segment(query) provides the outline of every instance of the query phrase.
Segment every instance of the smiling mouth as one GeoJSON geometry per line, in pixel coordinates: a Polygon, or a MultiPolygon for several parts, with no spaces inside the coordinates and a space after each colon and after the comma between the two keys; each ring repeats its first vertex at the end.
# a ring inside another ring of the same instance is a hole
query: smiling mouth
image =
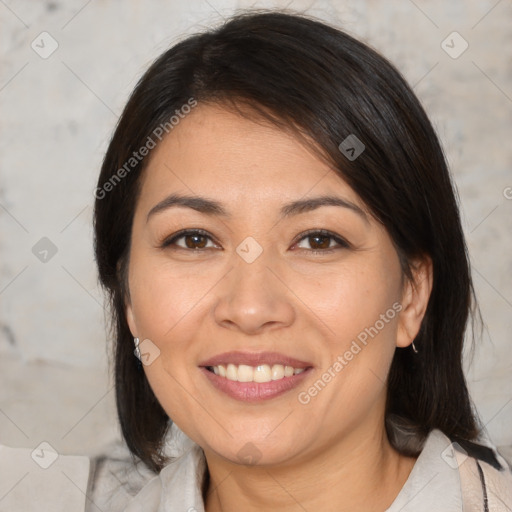
{"type": "Polygon", "coordinates": [[[295,368],[291,366],[279,364],[270,365],[266,364],[255,366],[243,365],[245,364],[236,365],[231,363],[226,365],[205,366],[205,368],[216,375],[224,378],[229,381],[251,383],[249,382],[264,383],[285,379],[301,373],[307,368],[295,368]]]}

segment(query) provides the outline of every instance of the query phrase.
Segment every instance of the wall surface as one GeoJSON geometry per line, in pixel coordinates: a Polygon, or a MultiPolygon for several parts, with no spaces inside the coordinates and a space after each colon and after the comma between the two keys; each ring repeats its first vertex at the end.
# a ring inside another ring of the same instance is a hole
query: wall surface
{"type": "Polygon", "coordinates": [[[512,446],[512,146],[510,142],[512,119],[512,3],[493,0],[443,2],[402,0],[253,2],[229,0],[155,1],[85,0],[35,2],[24,0],[0,1],[1,50],[0,99],[0,444],[33,447],[46,440],[62,453],[93,453],[119,435],[115,419],[112,383],[108,373],[107,340],[102,292],[98,288],[92,249],[92,217],[93,193],[102,157],[118,117],[136,81],[156,56],[183,36],[218,23],[239,7],[287,7],[315,15],[339,26],[374,46],[398,66],[422,101],[441,137],[459,192],[465,232],[473,264],[474,280],[486,326],[467,373],[474,400],[495,444],[512,446]]]}

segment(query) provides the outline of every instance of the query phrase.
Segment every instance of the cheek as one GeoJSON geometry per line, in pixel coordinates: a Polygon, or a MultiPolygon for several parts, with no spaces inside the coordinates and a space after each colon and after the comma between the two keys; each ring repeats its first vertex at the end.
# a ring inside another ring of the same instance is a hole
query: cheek
{"type": "Polygon", "coordinates": [[[156,344],[160,343],[181,324],[188,315],[193,315],[201,305],[201,299],[213,285],[212,278],[196,272],[190,272],[182,268],[178,270],[175,266],[158,260],[154,262],[151,258],[135,257],[132,261],[130,280],[130,286],[131,302],[138,326],[144,336],[155,340],[156,344]]]}
{"type": "Polygon", "coordinates": [[[300,291],[297,295],[308,298],[308,305],[325,324],[329,339],[340,348],[348,341],[358,338],[364,339],[364,332],[375,327],[388,337],[393,338],[396,330],[397,312],[393,305],[400,302],[400,272],[396,266],[387,264],[382,257],[364,259],[338,268],[333,272],[319,274],[314,278],[310,278],[302,283],[300,291]]]}
{"type": "Polygon", "coordinates": [[[322,425],[331,432],[354,428],[371,414],[380,414],[385,402],[387,377],[396,347],[397,320],[400,303],[387,293],[374,294],[345,293],[340,303],[331,308],[331,316],[325,315],[323,320],[331,327],[324,347],[329,354],[323,359],[323,364],[313,382],[309,383],[309,387],[303,388],[299,400],[317,414],[322,415],[322,425]]]}
{"type": "Polygon", "coordinates": [[[130,277],[130,290],[132,307],[141,339],[148,339],[158,347],[158,355],[151,364],[143,366],[149,383],[156,397],[166,412],[177,424],[187,425],[188,412],[191,407],[191,395],[197,396],[194,380],[191,374],[191,365],[197,358],[196,347],[191,341],[198,328],[197,315],[201,314],[204,304],[201,300],[205,293],[205,288],[213,286],[204,279],[198,279],[197,275],[180,272],[161,262],[135,255],[131,262],[130,277]]]}
{"type": "Polygon", "coordinates": [[[388,371],[395,351],[398,319],[401,308],[400,299],[400,268],[393,259],[374,255],[374,257],[337,269],[337,272],[316,280],[317,286],[313,286],[313,280],[307,287],[302,289],[303,294],[312,298],[315,313],[322,322],[328,355],[323,361],[318,390],[311,389],[312,394],[318,393],[319,402],[323,402],[326,407],[329,403],[338,404],[340,412],[333,415],[338,418],[344,415],[344,411],[364,411],[384,390],[388,371]],[[322,384],[326,383],[325,392],[322,384]]]}

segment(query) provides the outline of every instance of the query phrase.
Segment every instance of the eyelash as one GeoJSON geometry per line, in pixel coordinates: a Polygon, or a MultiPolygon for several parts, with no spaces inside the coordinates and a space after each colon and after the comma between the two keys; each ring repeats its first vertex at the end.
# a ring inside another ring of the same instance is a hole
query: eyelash
{"type": "MultiPolygon", "coordinates": [[[[322,237],[327,237],[332,239],[340,246],[326,249],[302,249],[315,254],[327,254],[339,249],[348,249],[351,247],[349,243],[341,237],[329,231],[320,229],[313,229],[302,233],[294,244],[294,245],[307,238],[311,238],[314,235],[318,235],[322,237]]],[[[203,236],[214,242],[211,236],[206,231],[199,229],[189,229],[177,232],[164,240],[159,246],[161,249],[165,249],[174,244],[178,240],[187,236],[203,236]]],[[[208,249],[190,249],[178,246],[177,248],[189,251],[202,251],[208,249]]]]}

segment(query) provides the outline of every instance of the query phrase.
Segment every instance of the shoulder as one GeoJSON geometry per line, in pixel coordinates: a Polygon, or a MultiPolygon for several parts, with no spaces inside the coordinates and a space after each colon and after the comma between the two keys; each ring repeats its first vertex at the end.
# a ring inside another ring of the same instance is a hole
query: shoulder
{"type": "Polygon", "coordinates": [[[85,512],[96,512],[102,510],[112,512],[176,510],[187,510],[193,508],[200,511],[202,506],[201,487],[204,478],[206,465],[202,449],[182,432],[176,424],[171,423],[164,442],[162,453],[168,461],[159,473],[152,472],[140,459],[133,456],[124,442],[118,441],[112,445],[99,456],[91,460],[93,467],[87,493],[88,498],[85,512]]]}
{"type": "Polygon", "coordinates": [[[103,453],[91,459],[91,468],[87,494],[88,498],[85,512],[90,512],[100,510],[107,510],[111,512],[119,512],[124,510],[132,499],[156,474],[138,459],[133,456],[122,441],[117,441],[105,449],[103,453]]]}
{"type": "Polygon", "coordinates": [[[473,442],[457,439],[453,439],[453,447],[456,455],[460,477],[464,509],[469,511],[478,510],[504,512],[512,509],[512,465],[510,459],[510,451],[506,449],[498,450],[486,437],[473,442]]]}
{"type": "Polygon", "coordinates": [[[406,483],[387,512],[429,512],[433,510],[440,512],[503,512],[512,510],[512,471],[509,463],[490,442],[487,437],[483,436],[473,442],[449,437],[437,429],[433,429],[423,441],[419,455],[406,483]]]}

